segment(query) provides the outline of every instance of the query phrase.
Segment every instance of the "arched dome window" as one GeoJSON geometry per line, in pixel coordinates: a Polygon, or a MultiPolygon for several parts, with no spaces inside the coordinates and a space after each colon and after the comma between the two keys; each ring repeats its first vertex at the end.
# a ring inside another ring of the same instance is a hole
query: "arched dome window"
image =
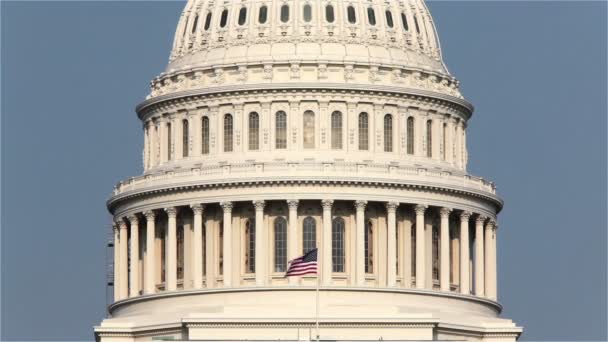
{"type": "Polygon", "coordinates": [[[282,217],[277,217],[274,222],[274,256],[275,272],[285,272],[287,264],[287,223],[286,219],[282,217]]]}
{"type": "Polygon", "coordinates": [[[233,118],[231,114],[225,114],[224,119],[224,152],[232,152],[233,150],[233,118]]]}
{"type": "Polygon", "coordinates": [[[249,133],[248,139],[249,145],[249,150],[259,150],[259,115],[255,112],[251,112],[249,115],[248,125],[249,133]]]}
{"type": "Polygon", "coordinates": [[[220,27],[222,28],[226,27],[228,20],[228,9],[224,9],[221,14],[220,21],[220,27]]]}
{"type": "Polygon", "coordinates": [[[244,25],[246,23],[247,13],[247,8],[245,7],[241,7],[239,11],[238,24],[240,26],[244,25]]]}
{"type": "Polygon", "coordinates": [[[409,27],[406,14],[405,13],[401,13],[401,18],[403,27],[405,31],[409,31],[409,27]]]}
{"type": "Polygon", "coordinates": [[[349,23],[351,24],[355,24],[356,22],[356,13],[355,8],[351,5],[347,7],[347,18],[349,23]]]}
{"type": "Polygon", "coordinates": [[[315,116],[314,112],[310,111],[306,111],[303,116],[303,144],[304,148],[315,148],[315,116]]]}
{"type": "Polygon", "coordinates": [[[246,220],[245,227],[245,269],[247,273],[255,273],[255,233],[256,235],[255,226],[255,219],[251,218],[246,220]]]}
{"type": "Polygon", "coordinates": [[[368,6],[367,11],[368,21],[370,25],[375,26],[376,24],[375,10],[373,8],[369,7],[368,6]]]}
{"type": "Polygon", "coordinates": [[[427,157],[432,157],[432,120],[428,120],[426,123],[426,141],[427,157]]]}
{"type": "Polygon", "coordinates": [[[327,5],[325,8],[325,18],[328,23],[333,23],[335,19],[334,7],[331,5],[327,5]]]}
{"type": "Polygon", "coordinates": [[[407,154],[412,155],[414,154],[414,118],[412,117],[408,117],[407,122],[406,132],[407,146],[406,145],[407,154]]]}
{"type": "Polygon", "coordinates": [[[315,248],[316,248],[316,222],[313,217],[307,216],[303,221],[303,253],[306,253],[315,248]]]}
{"type": "Polygon", "coordinates": [[[201,134],[202,148],[201,150],[202,154],[209,154],[210,140],[209,123],[209,119],[206,115],[202,118],[201,129],[201,134]]]}
{"type": "Polygon", "coordinates": [[[172,155],[173,150],[172,147],[172,125],[171,123],[167,123],[167,147],[166,145],[167,151],[167,156],[168,160],[171,160],[173,156],[172,155]]]}
{"type": "Polygon", "coordinates": [[[208,31],[211,25],[212,13],[210,12],[208,12],[206,16],[206,17],[204,25],[204,30],[207,31],[208,31]]]}
{"type": "Polygon", "coordinates": [[[345,224],[344,219],[340,217],[335,217],[332,222],[332,272],[345,272],[345,224]]]}
{"type": "Polygon", "coordinates": [[[287,149],[287,114],[283,111],[278,111],[275,116],[275,149],[287,149]]]}
{"type": "Polygon", "coordinates": [[[359,150],[368,150],[369,146],[369,130],[368,115],[365,111],[359,114],[358,121],[358,140],[359,150]]]}
{"type": "Polygon", "coordinates": [[[365,273],[374,273],[374,269],[373,264],[374,264],[373,257],[373,225],[371,221],[372,220],[368,220],[366,226],[366,230],[364,239],[365,257],[365,273]]]}
{"type": "Polygon", "coordinates": [[[182,156],[184,157],[188,157],[189,147],[189,123],[187,119],[183,119],[185,120],[182,120],[182,156]]]}
{"type": "Polygon", "coordinates": [[[392,12],[390,10],[386,10],[385,13],[386,20],[388,27],[393,28],[394,26],[393,18],[392,16],[392,12]]]}
{"type": "Polygon", "coordinates": [[[286,23],[289,21],[290,17],[290,12],[289,5],[285,4],[283,4],[280,9],[280,18],[281,22],[286,23]]]}
{"type": "Polygon", "coordinates": [[[303,8],[303,18],[304,22],[310,22],[312,19],[312,6],[309,4],[305,4],[303,8]]]}
{"type": "Polygon", "coordinates": [[[266,5],[264,5],[260,7],[258,15],[258,23],[261,24],[265,24],[267,20],[268,8],[266,5]]]}
{"type": "Polygon", "coordinates": [[[195,33],[197,29],[199,17],[200,16],[196,15],[193,23],[191,33],[195,33]]]}
{"type": "Polygon", "coordinates": [[[419,35],[420,33],[420,29],[416,15],[414,15],[413,18],[415,26],[416,31],[419,35]]]}
{"type": "Polygon", "coordinates": [[[393,122],[392,115],[387,113],[384,117],[384,151],[387,152],[392,152],[393,150],[393,122]]]}
{"type": "Polygon", "coordinates": [[[342,113],[338,111],[334,111],[331,116],[331,135],[332,149],[342,149],[343,147],[342,140],[343,136],[342,129],[343,131],[342,113]]]}

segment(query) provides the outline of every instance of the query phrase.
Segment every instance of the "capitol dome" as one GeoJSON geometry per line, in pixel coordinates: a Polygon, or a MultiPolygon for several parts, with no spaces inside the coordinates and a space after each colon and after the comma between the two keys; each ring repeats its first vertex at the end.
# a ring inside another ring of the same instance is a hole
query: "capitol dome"
{"type": "Polygon", "coordinates": [[[439,41],[430,13],[422,0],[385,1],[301,0],[236,1],[189,0],[180,16],[167,69],[151,81],[151,93],[136,108],[144,132],[143,174],[118,183],[106,205],[114,217],[112,282],[114,301],[108,308],[109,316],[94,330],[98,341],[139,341],[164,338],[178,340],[292,340],[316,338],[316,329],[321,340],[516,340],[523,330],[500,314],[503,308],[497,301],[496,243],[497,217],[503,205],[492,182],[467,173],[467,124],[474,108],[460,95],[459,84],[443,63],[439,41]],[[318,247],[318,276],[284,277],[289,261],[318,247]]]}

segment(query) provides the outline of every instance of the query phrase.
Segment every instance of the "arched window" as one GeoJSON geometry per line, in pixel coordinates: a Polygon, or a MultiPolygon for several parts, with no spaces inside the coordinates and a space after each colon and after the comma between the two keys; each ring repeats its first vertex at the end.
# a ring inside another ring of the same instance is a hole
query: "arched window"
{"type": "Polygon", "coordinates": [[[287,268],[287,222],[284,217],[279,217],[275,219],[274,226],[274,254],[275,272],[285,272],[287,268]]]}
{"type": "Polygon", "coordinates": [[[315,148],[315,116],[314,112],[310,111],[306,111],[303,116],[303,144],[304,148],[315,148]]]}
{"type": "Polygon", "coordinates": [[[442,159],[445,160],[446,160],[447,153],[446,149],[447,145],[447,124],[445,123],[443,123],[442,130],[442,159]]]}
{"type": "Polygon", "coordinates": [[[249,150],[259,150],[259,117],[258,113],[252,111],[249,115],[249,135],[248,139],[249,145],[249,150]]]}
{"type": "Polygon", "coordinates": [[[172,151],[173,153],[172,144],[172,125],[171,123],[167,123],[167,154],[168,160],[171,160],[172,158],[172,151]]]}
{"type": "Polygon", "coordinates": [[[359,128],[358,137],[359,150],[368,150],[369,146],[369,135],[368,130],[369,132],[368,119],[368,114],[365,112],[363,112],[359,114],[358,123],[358,130],[359,128]]]}
{"type": "Polygon", "coordinates": [[[188,157],[189,153],[189,123],[187,119],[183,119],[185,120],[182,120],[182,156],[184,157],[188,157]]]}
{"type": "Polygon", "coordinates": [[[206,115],[202,119],[201,130],[202,148],[201,150],[202,154],[209,154],[210,144],[209,120],[209,119],[206,115]]]}
{"type": "Polygon", "coordinates": [[[177,279],[184,279],[184,229],[183,225],[178,225],[176,231],[177,253],[177,279]]]}
{"type": "Polygon", "coordinates": [[[226,9],[224,9],[221,14],[220,21],[220,27],[223,28],[227,25],[228,17],[228,10],[226,9]]]}
{"type": "Polygon", "coordinates": [[[219,244],[218,242],[219,250],[218,267],[219,275],[223,275],[223,247],[224,229],[223,222],[224,221],[220,222],[219,231],[219,244]]]}
{"type": "Polygon", "coordinates": [[[432,279],[438,281],[439,279],[439,233],[437,228],[433,224],[432,231],[432,279]]]}
{"type": "Polygon", "coordinates": [[[195,33],[197,28],[199,16],[197,15],[196,15],[193,23],[191,33],[195,33]]]}
{"type": "Polygon", "coordinates": [[[287,119],[285,111],[278,111],[275,116],[276,118],[275,123],[276,127],[275,148],[278,149],[287,149],[287,119]]]}
{"type": "Polygon", "coordinates": [[[419,35],[420,31],[420,30],[418,22],[416,15],[413,16],[416,31],[419,35]]]}
{"type": "Polygon", "coordinates": [[[405,13],[401,13],[401,18],[403,27],[405,31],[409,31],[409,27],[406,14],[405,13]]]}
{"type": "Polygon", "coordinates": [[[212,14],[211,12],[208,12],[205,20],[204,29],[205,31],[209,30],[211,24],[212,14]]]}
{"type": "Polygon", "coordinates": [[[233,150],[233,118],[231,114],[225,114],[224,119],[224,152],[232,152],[233,150]]]}
{"type": "Polygon", "coordinates": [[[246,21],[247,13],[247,8],[245,7],[241,7],[239,11],[238,24],[240,26],[244,25],[246,21]]]}
{"type": "Polygon", "coordinates": [[[281,6],[280,11],[280,18],[281,22],[286,23],[289,21],[290,14],[289,5],[285,4],[281,6]]]}
{"type": "Polygon", "coordinates": [[[255,236],[256,232],[255,227],[255,219],[251,218],[246,221],[245,228],[245,269],[247,273],[255,273],[255,236]]]}
{"type": "Polygon", "coordinates": [[[335,217],[332,222],[332,272],[345,272],[345,224],[344,219],[340,217],[335,217]]]}
{"type": "Polygon", "coordinates": [[[387,152],[392,152],[393,150],[393,124],[392,115],[388,114],[387,113],[384,117],[384,151],[387,152]]]}
{"type": "Polygon", "coordinates": [[[261,24],[265,24],[267,20],[267,17],[268,9],[266,5],[260,7],[258,15],[258,23],[261,24]]]}
{"type": "Polygon", "coordinates": [[[351,24],[355,24],[356,22],[356,15],[355,8],[352,6],[348,6],[347,9],[347,18],[349,23],[351,24]]]}
{"type": "Polygon", "coordinates": [[[412,117],[408,117],[407,122],[406,133],[407,145],[406,150],[407,148],[407,154],[413,155],[414,153],[414,118],[412,117]]]}
{"type": "Polygon", "coordinates": [[[303,224],[303,253],[306,253],[315,248],[316,248],[316,222],[314,218],[309,216],[304,219],[303,224]]]}
{"type": "Polygon", "coordinates": [[[327,5],[325,8],[325,18],[328,23],[333,23],[335,19],[334,9],[332,5],[327,5]]]}
{"type": "Polygon", "coordinates": [[[392,12],[390,10],[386,10],[385,13],[386,20],[388,27],[393,28],[394,26],[393,18],[392,16],[392,12]]]}
{"type": "Polygon", "coordinates": [[[428,120],[426,124],[426,143],[427,153],[427,157],[432,157],[432,120],[428,120]]]}
{"type": "Polygon", "coordinates": [[[370,219],[366,225],[366,230],[364,239],[365,249],[365,273],[374,273],[373,262],[373,225],[370,219]]]}
{"type": "Polygon", "coordinates": [[[376,25],[376,21],[375,12],[373,8],[369,7],[367,8],[367,12],[368,20],[370,25],[374,26],[376,25]]]}
{"type": "Polygon", "coordinates": [[[310,4],[305,4],[303,8],[303,18],[304,22],[310,22],[312,19],[312,8],[310,4]]]}
{"type": "Polygon", "coordinates": [[[342,149],[343,146],[342,141],[343,136],[342,129],[343,125],[342,120],[342,113],[338,111],[334,111],[331,116],[331,135],[332,149],[342,149]]]}
{"type": "Polygon", "coordinates": [[[411,252],[410,256],[411,264],[411,273],[412,277],[416,277],[416,227],[414,223],[411,227],[410,239],[411,243],[411,252]]]}

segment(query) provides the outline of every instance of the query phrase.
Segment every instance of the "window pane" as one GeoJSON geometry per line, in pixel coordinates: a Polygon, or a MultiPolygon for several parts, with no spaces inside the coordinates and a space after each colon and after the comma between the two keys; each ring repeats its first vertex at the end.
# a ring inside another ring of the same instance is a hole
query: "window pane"
{"type": "Polygon", "coordinates": [[[338,217],[333,220],[332,225],[332,272],[345,272],[345,242],[344,229],[345,225],[343,219],[338,217]]]}
{"type": "Polygon", "coordinates": [[[255,233],[256,235],[255,226],[255,219],[251,218],[246,223],[245,231],[246,247],[245,268],[248,273],[255,273],[255,233]]]}
{"type": "Polygon", "coordinates": [[[212,14],[213,13],[209,12],[206,17],[204,26],[204,30],[206,31],[210,28],[212,16],[212,14]]]}
{"type": "Polygon", "coordinates": [[[223,28],[227,25],[228,15],[228,10],[226,9],[222,11],[220,21],[220,27],[223,28]]]}
{"type": "Polygon", "coordinates": [[[194,20],[191,32],[193,33],[197,32],[196,31],[198,23],[198,19],[199,19],[198,15],[196,15],[194,20]]]}
{"type": "Polygon", "coordinates": [[[224,152],[232,152],[233,150],[233,120],[232,115],[228,114],[227,113],[224,117],[224,152]]]}
{"type": "Polygon", "coordinates": [[[312,19],[312,9],[310,5],[308,4],[306,4],[303,8],[303,18],[305,22],[310,22],[312,19]]]}
{"type": "Polygon", "coordinates": [[[405,31],[408,31],[409,29],[409,28],[406,15],[404,14],[406,13],[401,13],[402,24],[405,31]]]}
{"type": "Polygon", "coordinates": [[[407,120],[407,130],[406,134],[407,142],[407,154],[413,155],[414,153],[414,118],[410,116],[407,120]]]}
{"type": "Polygon", "coordinates": [[[427,139],[426,143],[427,153],[427,157],[432,157],[432,120],[428,120],[427,123],[426,128],[427,132],[426,133],[427,139]]]}
{"type": "Polygon", "coordinates": [[[289,10],[289,6],[285,4],[286,5],[282,5],[280,11],[280,18],[281,22],[285,23],[289,21],[289,14],[290,16],[289,10]]]}
{"type": "Polygon", "coordinates": [[[240,26],[244,25],[246,21],[247,11],[246,7],[242,7],[239,11],[238,25],[240,25],[240,26]]]}
{"type": "Polygon", "coordinates": [[[274,234],[275,258],[275,272],[285,272],[287,264],[287,221],[282,217],[278,217],[275,221],[274,227],[275,229],[274,234]]]}
{"type": "Polygon", "coordinates": [[[359,114],[359,119],[358,124],[359,134],[358,138],[359,146],[359,150],[368,150],[369,137],[368,136],[368,114],[364,112],[359,114]]]}
{"type": "Polygon", "coordinates": [[[309,216],[304,219],[303,224],[303,253],[306,253],[315,248],[316,248],[316,224],[315,219],[309,216]]]}
{"type": "Polygon", "coordinates": [[[182,123],[182,156],[184,157],[188,157],[189,151],[189,124],[188,120],[183,120],[182,123]]]}
{"type": "Polygon", "coordinates": [[[172,127],[171,123],[167,123],[167,152],[168,160],[171,160],[172,158],[172,134],[172,127]]]}
{"type": "Polygon", "coordinates": [[[326,21],[330,23],[333,23],[335,19],[334,10],[334,9],[332,5],[327,5],[325,9],[326,21]]]}
{"type": "Polygon", "coordinates": [[[262,24],[266,23],[267,19],[267,6],[261,6],[259,10],[258,21],[261,25],[262,24]]]}
{"type": "Polygon", "coordinates": [[[372,222],[368,221],[366,226],[366,230],[364,239],[365,257],[365,273],[374,273],[373,266],[373,235],[372,222]]]}
{"type": "Polygon", "coordinates": [[[254,112],[253,112],[249,114],[249,150],[258,150],[259,148],[259,117],[258,113],[254,112]]]}
{"type": "Polygon", "coordinates": [[[442,127],[442,138],[443,136],[442,145],[442,159],[445,160],[446,160],[447,153],[446,149],[447,145],[447,124],[444,123],[442,127]]]}
{"type": "Polygon", "coordinates": [[[315,148],[315,116],[314,112],[310,111],[305,111],[303,118],[303,142],[304,148],[315,148]]]}
{"type": "Polygon", "coordinates": [[[433,280],[439,281],[439,233],[437,227],[432,227],[432,276],[433,280]]]}
{"type": "Polygon", "coordinates": [[[287,127],[286,114],[283,110],[276,113],[276,132],[275,149],[287,149],[287,127]]]}
{"type": "Polygon", "coordinates": [[[332,112],[331,121],[331,133],[332,149],[342,149],[342,113],[338,111],[332,112]]]}
{"type": "Polygon", "coordinates": [[[392,14],[390,10],[387,10],[385,13],[386,17],[387,25],[391,28],[395,27],[394,26],[392,14]]]}
{"type": "Polygon", "coordinates": [[[347,11],[348,22],[352,24],[355,24],[356,22],[356,15],[355,10],[353,6],[348,6],[347,11]]]}
{"type": "Polygon", "coordinates": [[[412,277],[416,277],[416,227],[414,223],[411,227],[410,231],[411,251],[410,255],[411,265],[410,264],[411,269],[411,273],[412,277]]]}
{"type": "Polygon", "coordinates": [[[369,7],[367,9],[368,20],[370,25],[375,26],[376,24],[375,12],[373,8],[369,7]]]}
{"type": "Polygon", "coordinates": [[[392,152],[393,150],[393,128],[392,117],[390,114],[386,114],[384,118],[384,151],[387,152],[392,152]]]}
{"type": "Polygon", "coordinates": [[[209,120],[206,116],[202,118],[202,129],[201,133],[202,137],[202,154],[208,154],[209,152],[209,136],[210,138],[209,131],[209,120]]]}

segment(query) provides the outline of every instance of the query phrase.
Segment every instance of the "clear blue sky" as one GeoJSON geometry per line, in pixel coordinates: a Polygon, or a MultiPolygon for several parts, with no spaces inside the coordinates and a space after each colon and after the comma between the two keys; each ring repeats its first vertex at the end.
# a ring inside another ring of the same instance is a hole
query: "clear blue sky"
{"type": "MultiPolygon", "coordinates": [[[[2,243],[1,340],[92,340],[92,326],[103,318],[105,302],[105,243],[110,219],[104,204],[116,181],[141,173],[142,131],[133,108],[147,94],[149,81],[164,69],[183,2],[2,2],[2,24],[2,115],[2,243]]],[[[429,5],[439,30],[445,60],[452,73],[461,80],[465,96],[477,107],[469,129],[470,172],[495,180],[506,205],[499,219],[499,294],[507,316],[526,328],[523,340],[606,340],[606,214],[606,110],[606,2],[490,2],[432,1],[429,5]]]]}

